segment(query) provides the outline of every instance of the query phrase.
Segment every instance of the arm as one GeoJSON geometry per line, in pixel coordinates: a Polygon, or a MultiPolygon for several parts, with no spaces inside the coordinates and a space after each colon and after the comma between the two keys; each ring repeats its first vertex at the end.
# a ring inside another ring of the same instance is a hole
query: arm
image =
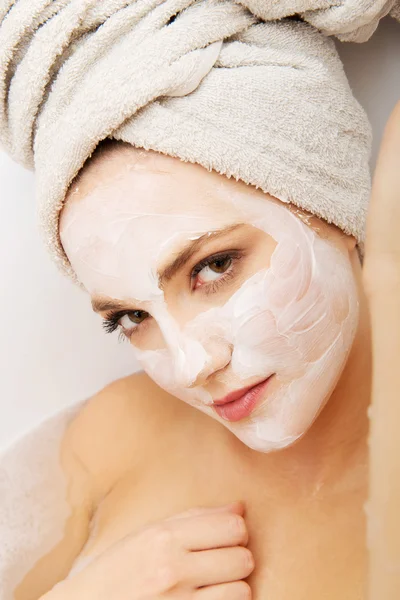
{"type": "Polygon", "coordinates": [[[16,600],[36,600],[55,586],[54,591],[57,596],[69,588],[67,584],[56,586],[66,578],[76,558],[80,554],[88,539],[90,522],[98,506],[126,469],[136,467],[133,458],[139,455],[136,451],[138,441],[144,430],[142,419],[138,418],[138,412],[142,404],[141,376],[121,379],[111,383],[87,401],[70,424],[63,437],[61,448],[61,459],[62,467],[68,482],[68,504],[70,508],[70,514],[62,541],[31,570],[17,591],[16,600]]]}
{"type": "MultiPolygon", "coordinates": [[[[36,504],[29,501],[30,518],[37,521],[35,532],[46,539],[44,544],[41,539],[35,539],[38,559],[27,573],[14,591],[14,600],[35,600],[66,577],[72,565],[88,538],[90,521],[94,508],[93,494],[89,474],[74,446],[73,434],[76,424],[80,418],[80,413],[68,426],[54,451],[55,457],[51,459],[58,465],[59,473],[50,468],[49,475],[40,483],[42,504],[40,512],[36,511],[36,504]],[[59,508],[53,513],[52,503],[58,504],[59,508]]],[[[47,469],[46,461],[41,468],[47,469]]],[[[34,447],[32,453],[36,452],[34,447]]]]}
{"type": "Polygon", "coordinates": [[[399,432],[400,420],[400,237],[399,233],[400,219],[400,103],[398,103],[391,115],[386,127],[375,174],[368,222],[364,282],[369,299],[373,340],[373,381],[371,415],[370,452],[370,496],[368,508],[368,542],[370,558],[369,589],[369,600],[395,600],[400,598],[400,436],[399,432]]]}
{"type": "Polygon", "coordinates": [[[68,575],[74,561],[80,553],[88,538],[91,518],[99,502],[112,484],[110,477],[115,471],[111,463],[118,418],[118,398],[123,398],[120,381],[109,385],[87,401],[70,409],[61,411],[47,420],[24,437],[0,460],[0,539],[0,597],[6,600],[36,600],[68,575]]]}

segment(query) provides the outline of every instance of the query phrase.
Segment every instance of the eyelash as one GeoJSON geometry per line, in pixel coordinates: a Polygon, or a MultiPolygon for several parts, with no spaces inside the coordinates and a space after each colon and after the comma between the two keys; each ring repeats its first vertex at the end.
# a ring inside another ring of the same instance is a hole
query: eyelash
{"type": "Polygon", "coordinates": [[[219,260],[223,261],[229,259],[231,263],[227,270],[216,280],[208,283],[204,283],[201,287],[203,292],[208,295],[214,293],[224,283],[234,275],[234,265],[242,256],[241,252],[235,250],[231,250],[209,256],[195,265],[191,272],[190,277],[191,282],[204,268],[219,260]]]}
{"type": "MultiPolygon", "coordinates": [[[[190,280],[191,284],[196,276],[205,268],[217,260],[225,260],[230,259],[232,262],[226,271],[216,280],[209,283],[204,283],[201,287],[202,293],[209,295],[216,292],[218,289],[234,276],[235,272],[235,263],[243,257],[242,252],[235,250],[231,250],[209,256],[195,265],[190,274],[190,280]]],[[[133,311],[117,311],[108,313],[103,320],[103,327],[107,333],[112,333],[118,329],[120,320],[126,315],[133,311]]],[[[121,328],[119,335],[119,341],[129,341],[129,338],[121,328]]],[[[133,329],[131,335],[139,329],[139,327],[147,318],[141,323],[137,324],[133,329]]]]}

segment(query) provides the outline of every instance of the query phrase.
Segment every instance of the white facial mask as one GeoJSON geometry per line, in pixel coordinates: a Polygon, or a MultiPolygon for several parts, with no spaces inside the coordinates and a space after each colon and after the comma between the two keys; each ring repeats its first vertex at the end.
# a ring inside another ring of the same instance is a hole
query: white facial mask
{"type": "Polygon", "coordinates": [[[153,350],[134,350],[146,373],[162,388],[221,422],[248,446],[259,451],[266,452],[289,446],[307,431],[325,404],[339,379],[353,342],[358,322],[358,299],[349,257],[328,241],[321,238],[287,208],[262,196],[234,190],[223,184],[213,188],[214,204],[210,207],[206,201],[183,208],[168,204],[169,212],[160,213],[161,204],[146,186],[147,210],[142,212],[139,199],[133,202],[132,186],[136,173],[123,179],[114,198],[103,202],[98,192],[69,207],[62,234],[64,247],[78,276],[91,294],[102,294],[117,299],[142,301],[162,332],[165,347],[153,350]],[[236,222],[251,224],[272,237],[277,243],[268,266],[251,276],[222,306],[214,306],[181,326],[171,314],[156,276],[159,265],[179,244],[236,222]],[[240,421],[230,422],[218,416],[211,405],[214,399],[208,391],[216,366],[223,374],[225,393],[256,383],[274,375],[250,416],[240,421]]]}

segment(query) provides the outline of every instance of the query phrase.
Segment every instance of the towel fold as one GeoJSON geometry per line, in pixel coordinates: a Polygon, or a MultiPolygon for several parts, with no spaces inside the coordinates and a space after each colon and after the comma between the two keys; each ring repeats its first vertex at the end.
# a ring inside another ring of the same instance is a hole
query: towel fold
{"type": "Polygon", "coordinates": [[[61,245],[58,229],[59,214],[69,186],[101,139],[109,137],[189,161],[253,185],[286,202],[291,202],[334,224],[362,243],[370,186],[369,160],[371,143],[371,129],[364,110],[353,97],[332,39],[333,34],[344,40],[365,41],[372,33],[381,18],[390,12],[398,16],[398,0],[282,0],[82,0],[3,0],[0,6],[0,141],[8,153],[21,164],[36,171],[36,189],[42,233],[51,253],[62,269],[78,282],[61,245]]]}
{"type": "Polygon", "coordinates": [[[376,29],[381,18],[389,14],[399,21],[400,0],[284,0],[280,1],[272,0],[237,0],[252,11],[256,15],[266,20],[275,20],[298,14],[305,21],[317,28],[326,35],[335,36],[341,41],[358,42],[364,42],[368,40],[376,29]]]}
{"type": "MultiPolygon", "coordinates": [[[[400,2],[388,0],[139,0],[0,0],[0,142],[14,159],[37,172],[37,196],[43,234],[53,258],[78,283],[58,238],[58,217],[70,183],[101,140],[110,137],[199,164],[258,187],[286,202],[291,202],[331,222],[362,241],[370,189],[369,158],[372,133],[365,113],[352,94],[331,37],[358,42],[366,41],[386,13],[400,19],[400,2]]],[[[59,465],[59,449],[65,428],[79,406],[62,411],[14,445],[0,459],[0,599],[11,600],[16,586],[38,559],[60,540],[67,515],[64,480],[59,465]]]]}

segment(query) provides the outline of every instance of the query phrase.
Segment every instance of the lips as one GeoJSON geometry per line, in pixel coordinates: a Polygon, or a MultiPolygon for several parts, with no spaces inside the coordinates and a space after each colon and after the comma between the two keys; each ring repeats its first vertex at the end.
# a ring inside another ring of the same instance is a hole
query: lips
{"type": "Polygon", "coordinates": [[[271,376],[255,385],[232,392],[223,398],[213,402],[213,408],[221,418],[233,422],[238,421],[250,415],[267,386],[272,376],[271,376]]]}

